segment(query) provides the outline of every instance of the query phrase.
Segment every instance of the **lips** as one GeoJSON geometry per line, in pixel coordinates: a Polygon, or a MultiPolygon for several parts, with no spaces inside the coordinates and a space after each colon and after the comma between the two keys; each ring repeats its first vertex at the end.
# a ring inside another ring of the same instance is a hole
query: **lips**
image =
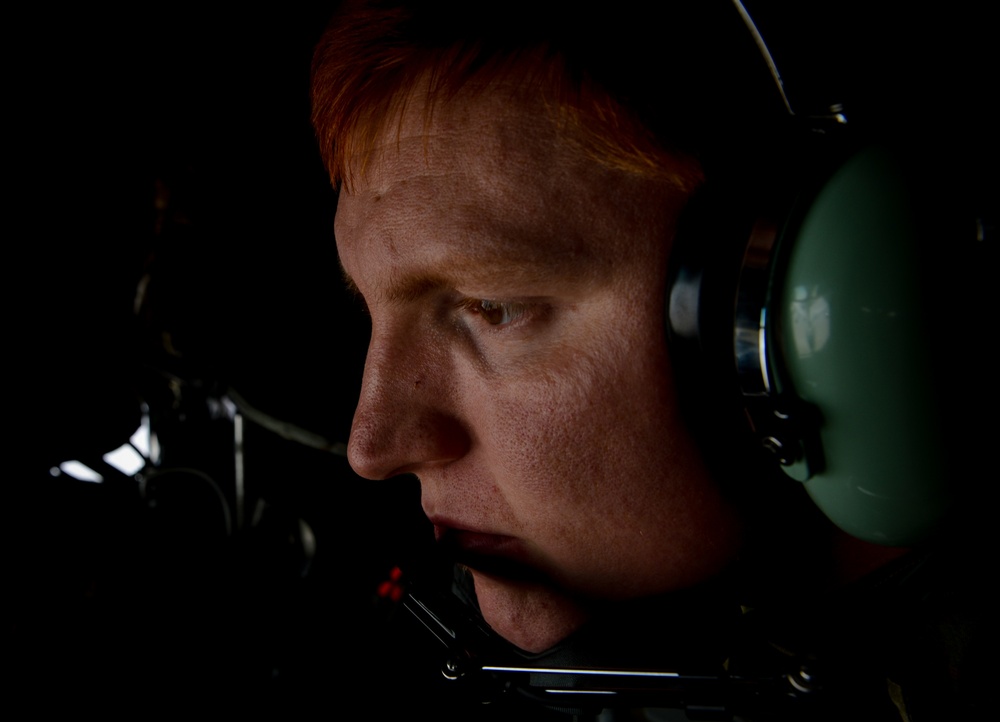
{"type": "Polygon", "coordinates": [[[540,581],[543,577],[542,573],[530,565],[524,544],[517,538],[512,536],[463,529],[438,520],[432,520],[436,539],[440,550],[456,562],[473,570],[482,572],[495,576],[522,581],[540,581]]]}

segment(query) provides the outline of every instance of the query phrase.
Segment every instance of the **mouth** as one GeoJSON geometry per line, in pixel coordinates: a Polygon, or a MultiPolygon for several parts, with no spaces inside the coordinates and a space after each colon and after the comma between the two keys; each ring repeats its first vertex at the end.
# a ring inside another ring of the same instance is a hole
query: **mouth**
{"type": "Polygon", "coordinates": [[[459,564],[472,570],[495,576],[519,581],[540,582],[544,580],[544,575],[528,563],[526,552],[521,541],[512,536],[468,530],[452,527],[445,524],[434,523],[435,537],[441,552],[459,564]]]}

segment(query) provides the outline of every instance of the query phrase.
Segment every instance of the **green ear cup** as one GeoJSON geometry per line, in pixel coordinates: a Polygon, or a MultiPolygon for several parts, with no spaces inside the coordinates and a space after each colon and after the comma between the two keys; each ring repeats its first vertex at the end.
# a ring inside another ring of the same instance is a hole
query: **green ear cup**
{"type": "Polygon", "coordinates": [[[871,146],[848,159],[821,188],[795,228],[786,230],[779,247],[789,248],[785,264],[772,283],[767,306],[769,347],[778,394],[793,394],[818,409],[817,430],[823,459],[806,472],[802,460],[785,467],[790,476],[804,480],[808,493],[828,517],[845,531],[864,540],[889,545],[909,545],[926,536],[942,518],[951,502],[942,415],[934,392],[937,387],[931,344],[938,342],[944,330],[932,327],[929,299],[921,280],[926,238],[925,211],[913,179],[888,151],[871,146]]]}

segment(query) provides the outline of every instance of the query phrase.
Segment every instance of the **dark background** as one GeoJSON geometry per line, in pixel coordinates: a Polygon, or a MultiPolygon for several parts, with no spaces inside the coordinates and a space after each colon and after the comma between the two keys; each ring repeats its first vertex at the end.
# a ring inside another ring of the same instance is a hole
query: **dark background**
{"type": "MultiPolygon", "coordinates": [[[[7,383],[11,393],[8,490],[3,506],[8,608],[3,649],[10,687],[48,705],[126,706],[137,711],[205,697],[231,710],[336,711],[358,698],[379,718],[430,704],[460,716],[462,700],[440,691],[431,645],[374,592],[389,570],[429,543],[414,481],[367,482],[355,476],[341,457],[291,441],[248,422],[245,439],[246,497],[244,526],[227,535],[217,497],[188,476],[150,502],[131,478],[86,485],[48,471],[68,459],[95,459],[127,439],[145,401],[171,467],[201,469],[216,481],[234,515],[232,423],[205,410],[230,389],[263,413],[335,442],[346,440],[363,363],[366,319],[342,288],[332,233],[334,197],[314,147],[308,116],[308,60],[330,10],[281,7],[219,11],[166,3],[139,11],[41,10],[9,17],[8,180],[5,268],[8,293],[7,383]],[[315,553],[304,552],[302,521],[315,536],[315,553]],[[146,289],[137,313],[137,288],[146,289]]],[[[986,24],[963,4],[938,9],[945,17],[914,16],[908,3],[791,3],[759,21],[772,43],[794,99],[822,85],[872,128],[915,139],[915,153],[959,152],[982,159],[991,180],[995,146],[985,109],[995,92],[986,24]]]]}
{"type": "Polygon", "coordinates": [[[8,449],[15,461],[3,507],[8,609],[2,648],[10,689],[40,705],[146,711],[198,702],[237,712],[335,712],[356,701],[389,714],[427,697],[440,677],[435,665],[415,664],[432,648],[375,593],[394,566],[430,539],[414,480],[373,483],[356,478],[342,457],[292,441],[247,421],[244,442],[246,498],[240,510],[234,491],[233,422],[209,409],[232,391],[261,413],[333,442],[346,441],[363,365],[367,320],[342,288],[333,235],[334,195],[317,154],[308,116],[308,61],[330,10],[220,11],[168,3],[139,12],[55,11],[20,15],[8,28],[20,48],[15,64],[15,130],[7,137],[11,156],[7,269],[14,336],[8,350],[15,436],[8,449]],[[125,442],[138,424],[144,403],[162,448],[161,468],[182,470],[141,485],[102,466],[101,455],[125,442]],[[106,476],[103,484],[82,483],[49,470],[70,459],[84,461],[106,476]],[[314,538],[314,552],[303,538],[303,522],[314,538]]]}

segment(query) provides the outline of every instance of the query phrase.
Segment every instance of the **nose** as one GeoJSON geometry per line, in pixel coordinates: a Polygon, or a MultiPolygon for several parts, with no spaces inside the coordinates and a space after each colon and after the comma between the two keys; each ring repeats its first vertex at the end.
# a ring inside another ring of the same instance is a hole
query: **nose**
{"type": "Polygon", "coordinates": [[[418,473],[429,466],[442,465],[462,457],[469,449],[470,437],[456,411],[454,380],[446,354],[411,333],[380,332],[374,330],[369,347],[360,397],[353,421],[348,447],[348,460],[357,474],[368,479],[383,479],[405,473],[418,473]]]}

